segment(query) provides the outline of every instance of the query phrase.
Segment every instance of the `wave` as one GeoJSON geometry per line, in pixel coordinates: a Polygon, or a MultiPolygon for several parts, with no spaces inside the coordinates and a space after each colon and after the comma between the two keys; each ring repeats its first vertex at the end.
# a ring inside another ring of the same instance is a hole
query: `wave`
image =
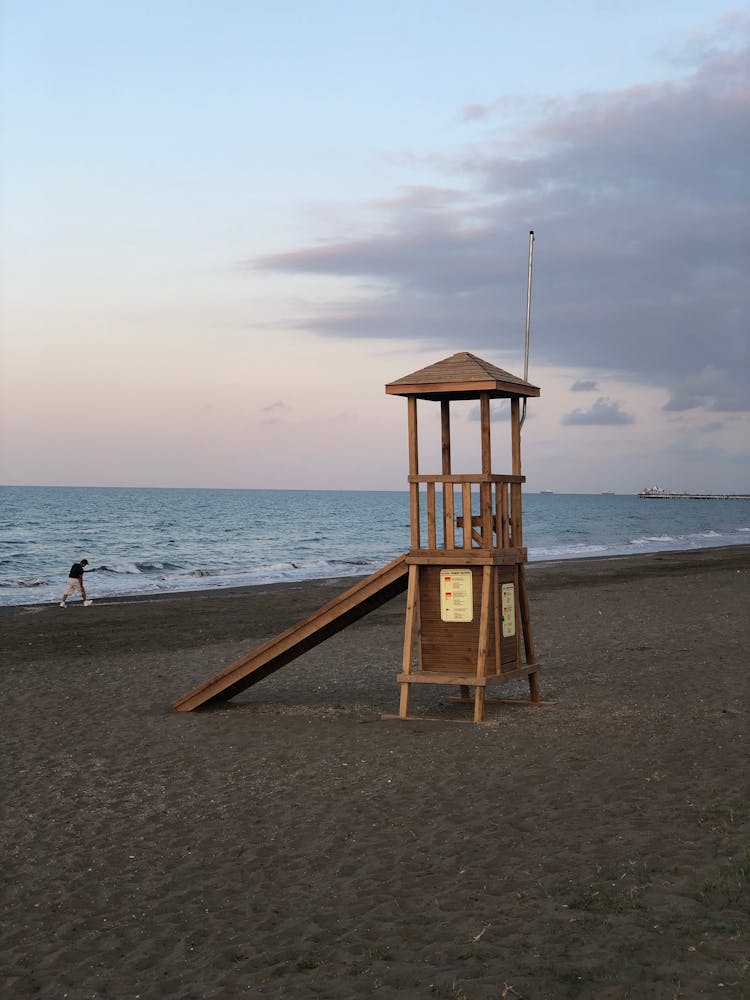
{"type": "Polygon", "coordinates": [[[163,572],[178,571],[182,569],[180,565],[167,562],[155,561],[157,562],[127,562],[110,565],[105,564],[88,570],[89,573],[94,572],[107,573],[117,575],[134,575],[163,572]]]}

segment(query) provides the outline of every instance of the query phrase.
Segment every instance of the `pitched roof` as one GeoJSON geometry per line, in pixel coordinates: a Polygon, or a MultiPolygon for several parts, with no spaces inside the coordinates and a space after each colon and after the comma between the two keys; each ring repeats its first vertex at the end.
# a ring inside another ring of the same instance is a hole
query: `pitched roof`
{"type": "Polygon", "coordinates": [[[426,399],[475,399],[485,392],[489,393],[490,398],[499,398],[540,396],[539,388],[508,372],[468,352],[461,352],[387,384],[385,388],[386,394],[410,396],[426,399]]]}

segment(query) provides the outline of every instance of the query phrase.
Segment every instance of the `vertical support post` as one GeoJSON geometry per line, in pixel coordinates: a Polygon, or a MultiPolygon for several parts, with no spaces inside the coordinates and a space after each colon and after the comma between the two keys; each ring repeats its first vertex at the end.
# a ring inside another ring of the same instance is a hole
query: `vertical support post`
{"type": "Polygon", "coordinates": [[[495,650],[495,674],[500,675],[502,671],[502,627],[501,604],[501,595],[499,574],[496,569],[493,575],[493,594],[492,598],[495,650]]]}
{"type": "Polygon", "coordinates": [[[471,483],[467,482],[462,484],[462,515],[463,527],[462,525],[463,538],[462,547],[465,549],[472,549],[472,543],[471,523],[472,513],[471,483]]]}
{"type": "MultiPolygon", "coordinates": [[[[485,679],[487,672],[487,665],[489,642],[490,616],[493,576],[493,567],[484,565],[483,571],[478,652],[477,659],[477,679],[485,679]]],[[[475,691],[474,714],[474,723],[483,722],[484,706],[486,689],[484,684],[477,684],[475,691]]]]}
{"type": "Polygon", "coordinates": [[[432,550],[436,549],[437,545],[436,514],[436,491],[434,482],[427,483],[427,516],[428,548],[432,550]]]}
{"type": "MultiPolygon", "coordinates": [[[[521,476],[521,449],[519,397],[511,397],[511,418],[512,472],[514,476],[521,476]]],[[[522,492],[520,483],[511,483],[511,523],[512,543],[514,547],[522,547],[522,492]]]]}
{"type": "Polygon", "coordinates": [[[501,548],[508,548],[510,544],[509,515],[508,492],[508,483],[504,481],[496,485],[500,495],[500,503],[495,505],[499,510],[499,514],[501,521],[501,548]]]}
{"type": "MultiPolygon", "coordinates": [[[[418,443],[417,402],[416,397],[408,396],[408,437],[409,459],[409,473],[411,477],[419,474],[418,443]]],[[[419,484],[413,481],[410,486],[411,549],[415,550],[420,549],[420,518],[419,495],[419,484]]]]}
{"type": "MultiPolygon", "coordinates": [[[[453,483],[443,482],[443,511],[444,545],[446,549],[451,550],[455,548],[454,507],[453,483]]],[[[442,474],[446,476],[451,474],[451,444],[450,421],[450,400],[441,400],[441,442],[442,474]]]]}
{"type": "MultiPolygon", "coordinates": [[[[525,658],[527,664],[536,662],[534,641],[531,629],[529,604],[524,565],[518,565],[519,595],[520,612],[523,630],[525,658]]],[[[538,676],[536,672],[528,674],[531,702],[539,702],[540,698],[538,676]]]]}
{"type": "MultiPolygon", "coordinates": [[[[402,661],[402,673],[407,675],[412,673],[412,661],[418,590],[418,566],[412,564],[409,569],[405,628],[402,661]]],[[[408,714],[410,690],[410,682],[401,682],[400,702],[399,713],[400,718],[406,718],[408,714]]]]}
{"type": "Polygon", "coordinates": [[[492,526],[492,489],[490,480],[491,472],[491,433],[490,400],[488,392],[481,392],[480,397],[481,454],[483,481],[480,485],[480,514],[482,541],[482,547],[486,549],[493,549],[492,526]]]}

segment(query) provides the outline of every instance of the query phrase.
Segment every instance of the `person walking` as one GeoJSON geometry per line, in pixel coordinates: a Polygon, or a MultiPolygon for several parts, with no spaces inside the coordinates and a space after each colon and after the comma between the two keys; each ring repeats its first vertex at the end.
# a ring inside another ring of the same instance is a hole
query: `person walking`
{"type": "Polygon", "coordinates": [[[88,560],[84,558],[73,564],[69,572],[67,584],[60,603],[60,607],[66,607],[67,603],[67,599],[77,591],[79,592],[84,603],[87,603],[86,591],[83,582],[84,567],[88,565],[88,560]]]}

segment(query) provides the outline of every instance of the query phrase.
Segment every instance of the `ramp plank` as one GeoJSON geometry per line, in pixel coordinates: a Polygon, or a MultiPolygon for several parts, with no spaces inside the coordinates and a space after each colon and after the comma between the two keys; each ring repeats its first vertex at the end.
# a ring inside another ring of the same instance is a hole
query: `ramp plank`
{"type": "Polygon", "coordinates": [[[408,568],[404,554],[375,573],[355,585],[304,619],[175,701],[171,708],[179,712],[187,712],[214,702],[228,700],[243,690],[261,680],[406,590],[408,582],[408,568]]]}

